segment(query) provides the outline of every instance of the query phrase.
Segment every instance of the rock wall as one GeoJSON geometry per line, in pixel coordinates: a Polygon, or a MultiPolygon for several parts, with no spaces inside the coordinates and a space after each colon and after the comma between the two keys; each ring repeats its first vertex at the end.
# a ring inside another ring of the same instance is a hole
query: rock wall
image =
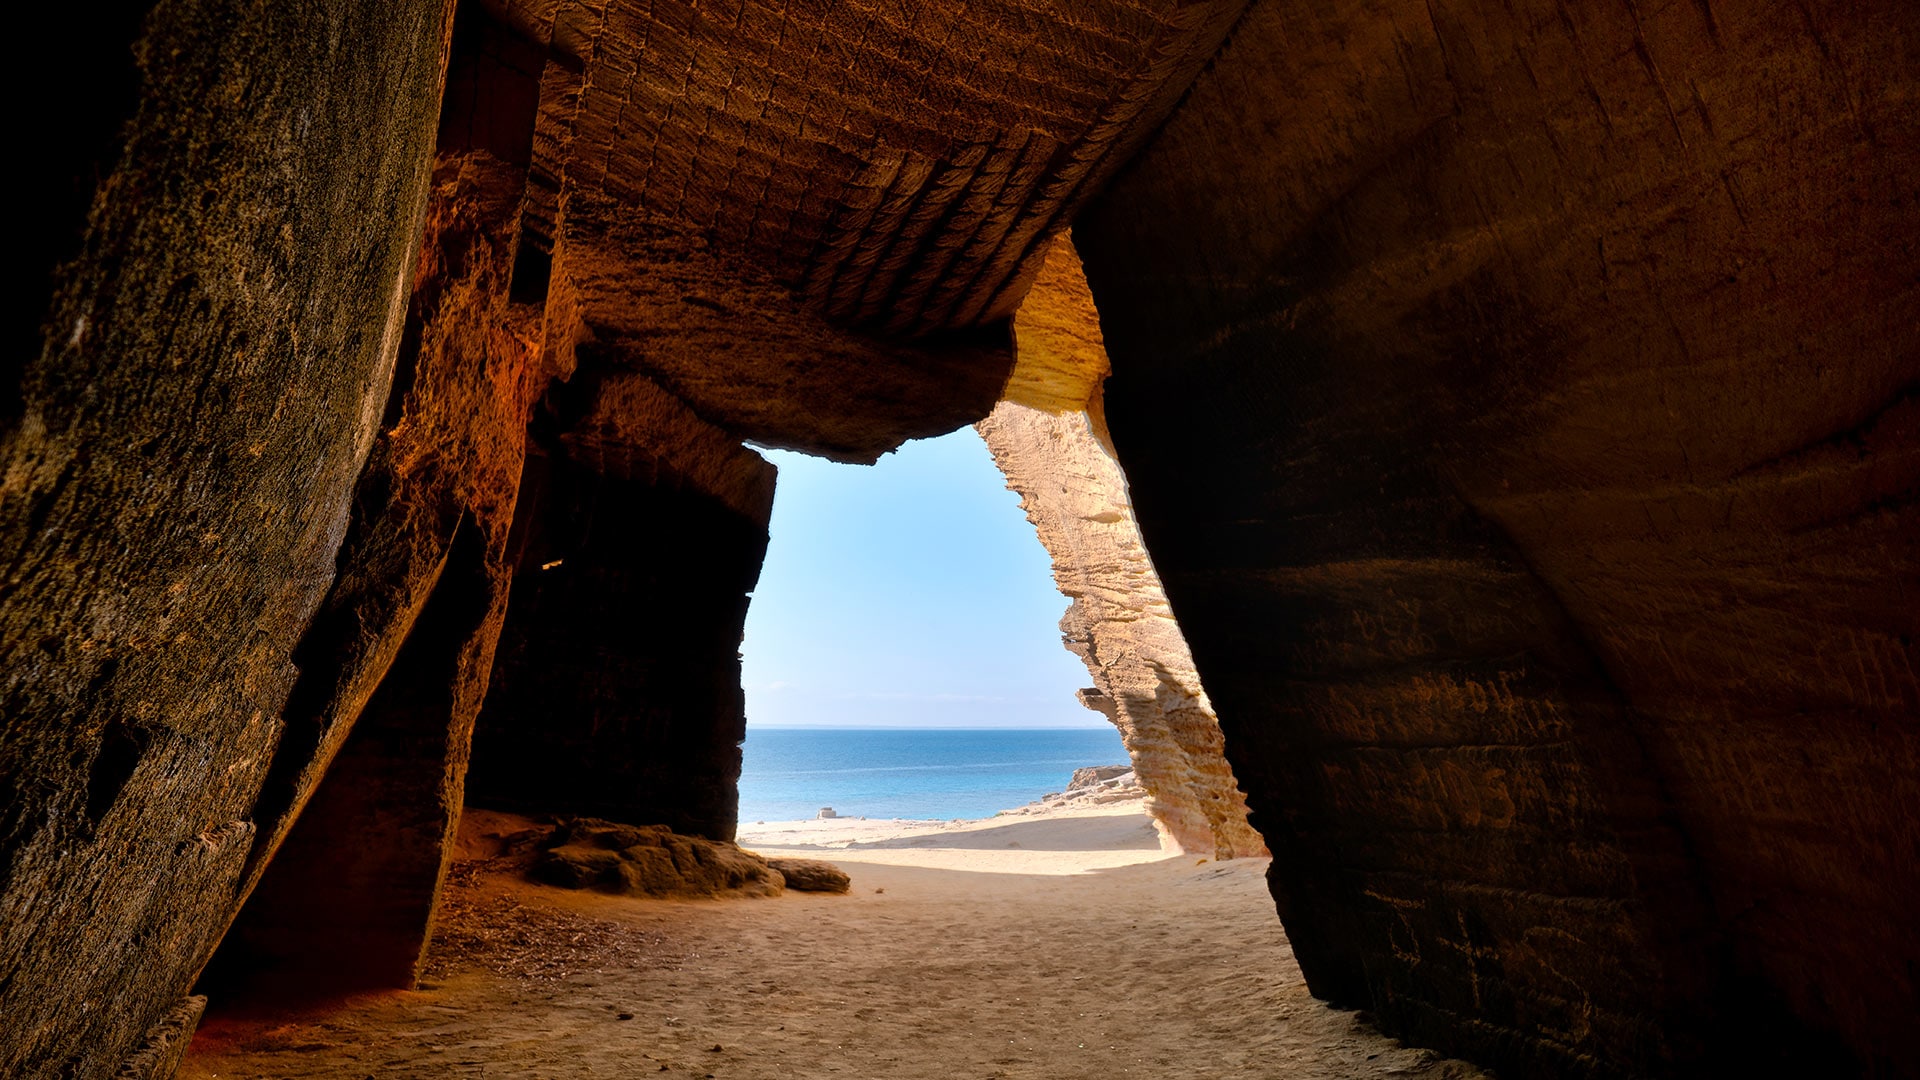
{"type": "Polygon", "coordinates": [[[201,985],[219,1001],[413,986],[443,874],[443,852],[457,824],[472,727],[485,691],[512,573],[507,550],[532,408],[548,382],[570,371],[541,348],[544,305],[512,300],[542,57],[469,10],[456,23],[426,219],[394,384],[379,434],[359,481],[333,587],[294,654],[301,671],[283,715],[284,728],[253,816],[263,833],[250,856],[241,894],[248,900],[201,985]]]}
{"type": "Polygon", "coordinates": [[[1090,293],[1069,239],[1059,240],[1015,319],[1017,358],[1005,399],[977,427],[1053,560],[1055,582],[1072,603],[1060,622],[1066,645],[1085,662],[1096,686],[1080,692],[1082,703],[1106,716],[1120,731],[1157,824],[1182,851],[1221,858],[1266,854],[1266,847],[1247,823],[1245,802],[1222,753],[1221,733],[1133,518],[1124,476],[1111,454],[1100,415],[1100,384],[1108,365],[1090,293]]]}
{"type": "MultiPolygon", "coordinates": [[[[250,811],[264,781],[295,671],[288,659],[331,582],[355,479],[375,437],[402,331],[432,157],[449,13],[442,0],[261,5],[186,1],[128,12],[117,7],[76,35],[81,55],[132,64],[124,99],[43,92],[87,77],[51,46],[26,51],[22,64],[49,65],[32,110],[69,133],[45,147],[58,177],[93,159],[106,167],[88,175],[84,239],[71,216],[49,228],[77,239],[58,250],[51,304],[11,331],[39,331],[0,425],[0,883],[0,1074],[17,1077],[108,1076],[150,1040],[149,1062],[182,1030],[178,1007],[226,923],[257,828],[250,811]]],[[[58,214],[68,199],[24,212],[58,214]]]]}
{"type": "Polygon", "coordinates": [[[692,416],[685,406],[656,388],[642,398],[636,377],[577,381],[568,392],[592,398],[556,451],[530,457],[517,547],[518,567],[491,689],[476,734],[467,794],[471,804],[495,809],[587,815],[668,827],[679,833],[731,841],[737,821],[737,787],[746,722],[738,656],[747,606],[765,551],[774,480],[774,467],[692,416]]]}
{"type": "Polygon", "coordinates": [[[1228,753],[1274,856],[1273,891],[1315,992],[1372,1009],[1391,1030],[1527,1075],[1695,1074],[1707,1068],[1911,1074],[1920,940],[1904,912],[1919,895],[1920,686],[1913,645],[1920,623],[1919,279],[1913,277],[1919,24],[1909,5],[1764,7],[1256,3],[1155,142],[1075,226],[1113,357],[1107,415],[1148,544],[1226,730],[1228,753]]]}
{"type": "Polygon", "coordinates": [[[329,3],[284,12],[186,0],[59,15],[65,49],[29,59],[27,87],[71,89],[33,111],[40,151],[22,250],[36,280],[16,299],[0,392],[6,459],[0,532],[6,730],[0,740],[0,875],[5,903],[0,1073],[93,1077],[134,1058],[164,1068],[196,1009],[186,992],[225,928],[233,927],[206,984],[229,994],[267,974],[310,989],[408,985],[425,938],[510,586],[524,632],[510,638],[494,732],[539,768],[481,770],[505,799],[661,820],[716,836],[731,832],[739,731],[738,626],[764,543],[772,471],[737,444],[746,435],[856,461],[980,417],[1011,364],[1005,325],[1053,231],[1146,136],[1225,32],[1237,5],[1157,3],[1058,21],[1013,5],[988,14],[762,11],[732,19],[625,4],[467,3],[329,3]],[[924,100],[930,64],[943,74],[936,110],[924,100]],[[568,670],[573,698],[554,695],[550,673],[568,670]],[[612,701],[652,700],[644,716],[612,701]]]}
{"type": "Polygon", "coordinates": [[[944,434],[990,411],[1013,359],[1004,325],[944,334],[920,341],[883,340],[850,332],[828,320],[764,268],[736,264],[701,230],[580,193],[569,198],[555,260],[579,306],[584,333],[611,370],[630,371],[696,407],[700,417],[740,437],[866,465],[909,439],[944,434]]]}
{"type": "Polygon", "coordinates": [[[1246,804],[1223,753],[1221,731],[1128,508],[1124,479],[1102,442],[1103,433],[1086,412],[1051,414],[1005,401],[977,425],[1053,560],[1056,585],[1072,602],[1059,623],[1066,646],[1083,660],[1095,685],[1080,692],[1081,703],[1103,715],[1119,729],[1157,825],[1181,851],[1219,859],[1267,854],[1265,844],[1248,824],[1246,804]]]}

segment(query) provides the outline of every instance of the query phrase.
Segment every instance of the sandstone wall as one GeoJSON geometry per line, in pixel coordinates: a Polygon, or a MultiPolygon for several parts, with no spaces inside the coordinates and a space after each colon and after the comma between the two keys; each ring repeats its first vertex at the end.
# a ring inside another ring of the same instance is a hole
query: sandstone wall
{"type": "Polygon", "coordinates": [[[1236,4],[1156,4],[1040,20],[1020,5],[919,19],[834,7],[726,17],[628,4],[517,3],[423,4],[322,3],[285,11],[186,0],[58,14],[59,43],[27,60],[37,154],[22,251],[37,280],[15,299],[0,387],[6,458],[0,531],[6,727],[0,743],[0,868],[5,900],[0,1073],[105,1076],[133,1053],[162,1069],[198,1012],[185,992],[225,927],[234,926],[208,985],[273,969],[297,984],[327,972],[353,987],[407,985],[420,955],[509,591],[527,632],[511,637],[496,733],[532,763],[504,787],[554,810],[596,792],[608,811],[729,832],[739,731],[738,626],[763,542],[771,471],[736,444],[743,434],[856,461],[980,417],[1011,363],[1005,321],[1055,229],[1146,136],[1224,33],[1236,4]],[[562,720],[549,726],[550,671],[576,675],[562,720]],[[646,716],[607,702],[653,700],[646,716]]]}
{"type": "Polygon", "coordinates": [[[1113,355],[1107,415],[1149,547],[1226,729],[1228,753],[1274,856],[1273,891],[1315,991],[1373,1009],[1392,1030],[1529,1075],[1693,1073],[1713,1069],[1912,1072],[1920,947],[1913,924],[1920,699],[1913,643],[1920,624],[1920,446],[1913,391],[1920,374],[1920,280],[1913,277],[1919,23],[1907,4],[1776,7],[1257,3],[1153,145],[1075,227],[1113,355]]]}
{"type": "Polygon", "coordinates": [[[1092,298],[1070,239],[1060,239],[1015,318],[1016,360],[1004,400],[977,427],[1053,560],[1055,584],[1072,601],[1060,624],[1067,647],[1085,662],[1095,685],[1080,693],[1082,703],[1106,716],[1120,730],[1157,824],[1183,851],[1221,858],[1266,854],[1265,845],[1247,823],[1244,799],[1223,756],[1220,729],[1134,521],[1124,476],[1112,455],[1101,418],[1100,385],[1109,367],[1092,298]]]}
{"type": "MultiPolygon", "coordinates": [[[[576,187],[609,197],[637,217],[699,238],[682,249],[691,264],[716,255],[740,272],[779,283],[813,315],[895,341],[1000,324],[1016,309],[1055,232],[1143,142],[1216,47],[1242,6],[1241,0],[1079,5],[1070,12],[1030,0],[1000,0],[974,5],[761,4],[660,6],[635,0],[482,0],[487,10],[578,72],[575,89],[537,164],[576,187]]],[[[735,333],[741,358],[707,357],[717,364],[740,364],[762,349],[755,334],[735,333]]],[[[703,299],[727,304],[736,284],[709,278],[721,295],[693,292],[689,316],[703,299]]],[[[670,249],[661,269],[695,270],[670,249]]],[[[752,326],[756,311],[734,309],[752,326]]]]}
{"type": "Polygon", "coordinates": [[[1123,478],[1087,412],[1052,414],[1004,401],[978,427],[1054,561],[1055,584],[1072,601],[1060,624],[1066,646],[1083,660],[1095,685],[1080,693],[1082,704],[1103,714],[1119,729],[1157,825],[1183,852],[1221,858],[1266,854],[1265,845],[1247,823],[1245,803],[1223,753],[1220,728],[1131,516],[1123,478]]]}
{"type": "Polygon", "coordinates": [[[22,209],[57,216],[53,301],[10,329],[33,339],[24,373],[12,357],[0,441],[0,937],[0,1074],[18,1077],[109,1076],[154,1033],[153,1061],[194,1012],[179,1004],[226,923],[257,828],[251,809],[266,776],[295,672],[288,659],[331,582],[354,482],[376,434],[404,322],[439,110],[448,10],[442,0],[245,6],[209,0],[91,13],[71,57],[49,40],[22,53],[27,70],[41,70],[28,110],[64,134],[43,146],[55,176],[83,173],[87,217],[64,216],[71,198],[22,209]],[[112,94],[49,92],[93,76],[74,57],[101,58],[112,94]]]}

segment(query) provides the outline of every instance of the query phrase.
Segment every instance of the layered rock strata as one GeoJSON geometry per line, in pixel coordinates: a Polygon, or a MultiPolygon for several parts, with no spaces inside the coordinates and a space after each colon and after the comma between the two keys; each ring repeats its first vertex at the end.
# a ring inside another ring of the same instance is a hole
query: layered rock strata
{"type": "Polygon", "coordinates": [[[1071,241],[1060,241],[1014,321],[1018,356],[1006,399],[977,427],[1053,561],[1055,584],[1072,601],[1060,624],[1065,643],[1086,665],[1096,685],[1080,694],[1082,703],[1106,716],[1119,730],[1161,832],[1183,851],[1221,858],[1265,854],[1264,842],[1247,824],[1245,803],[1221,750],[1221,732],[1133,519],[1124,476],[1107,447],[1099,418],[1099,384],[1108,368],[1097,317],[1071,241]],[[1015,398],[1054,407],[1054,412],[1020,403],[1015,398]]]}
{"type": "Polygon", "coordinates": [[[1053,560],[1056,586],[1072,601],[1060,623],[1064,644],[1084,662],[1095,685],[1079,693],[1081,704],[1102,714],[1119,729],[1157,825],[1180,850],[1220,858],[1266,854],[1265,844],[1247,823],[1245,800],[1223,755],[1221,731],[1126,503],[1125,481],[1087,413],[1051,414],[1004,402],[978,426],[1053,560]]]}
{"type": "Polygon", "coordinates": [[[1905,1024],[1919,1002],[1920,940],[1904,912],[1920,894],[1913,805],[1919,800],[1920,426],[1920,279],[1914,277],[1917,21],[1910,6],[1817,4],[1780,9],[1257,3],[1150,148],[1075,227],[1114,358],[1107,413],[1147,540],[1227,732],[1227,750],[1274,856],[1273,892],[1315,992],[1374,1009],[1388,1028],[1524,1075],[1647,1075],[1740,1069],[1909,1073],[1920,1066],[1905,1024]]]}
{"type": "Polygon", "coordinates": [[[1004,324],[1050,236],[1162,117],[1236,14],[1234,3],[1099,9],[1073,20],[1019,7],[909,19],[868,9],[715,12],[613,3],[460,5],[327,3],[287,13],[191,2],[115,9],[61,37],[96,79],[34,56],[32,85],[75,88],[35,111],[44,159],[25,251],[35,274],[62,263],[49,297],[36,282],[8,333],[23,346],[0,370],[7,503],[0,533],[6,727],[0,747],[0,877],[5,883],[2,1073],[106,1076],[165,1020],[230,922],[229,949],[211,976],[334,966],[354,985],[406,985],[419,959],[509,589],[530,633],[510,635],[499,725],[506,747],[563,747],[505,789],[609,800],[635,777],[672,777],[651,803],[692,831],[730,832],[739,729],[738,622],[764,541],[766,474],[736,444],[742,434],[852,460],[979,418],[1010,364],[1004,324]],[[576,675],[669,704],[645,719],[574,696],[540,701],[542,618],[577,635],[576,675]],[[684,611],[696,632],[632,631],[636,604],[684,611]],[[548,390],[578,368],[578,389],[548,390]]]}
{"type": "Polygon", "coordinates": [[[1081,5],[1070,11],[1019,0],[960,7],[934,4],[903,8],[868,3],[656,5],[629,0],[483,0],[498,20],[557,57],[573,89],[546,108],[535,171],[554,178],[557,203],[573,188],[608,196],[641,217],[693,232],[703,250],[791,289],[817,316],[889,337],[914,337],[999,323],[1013,314],[1053,235],[1146,138],[1214,50],[1243,5],[1239,0],[1081,5]]]}
{"type": "Polygon", "coordinates": [[[611,373],[630,374],[689,404],[703,420],[765,445],[803,450],[847,462],[868,464],[910,439],[941,434],[971,422],[991,409],[1013,361],[1004,324],[907,341],[876,339],[832,322],[763,267],[735,265],[704,231],[578,193],[568,201],[554,263],[579,309],[581,340],[611,373]]]}
{"type": "MultiPolygon", "coordinates": [[[[191,983],[250,888],[226,958],[239,973],[340,961],[358,986],[409,982],[440,878],[503,598],[512,597],[473,780],[511,799],[587,803],[726,835],[739,726],[737,627],[764,538],[767,474],[741,435],[857,461],[980,415],[1000,388],[1044,430],[1090,401],[1086,299],[1044,289],[1006,334],[1052,236],[1074,215],[1114,351],[1105,404],[1140,526],[1221,719],[1225,750],[1275,856],[1274,893],[1312,986],[1406,1034],[1524,1075],[1913,1074],[1920,751],[1916,214],[1920,26],[1910,5],[1258,3],[1162,128],[1242,5],[727,6],[512,0],[449,4],[328,0],[293,7],[188,0],[65,8],[12,66],[28,94],[19,253],[29,279],[10,301],[0,400],[0,1075],[87,1078],[168,1068],[199,1007],[191,983]]],[[[1181,674],[1158,708],[1173,738],[1201,699],[1181,674]]],[[[1088,659],[1116,662],[1089,614],[1088,659]]],[[[1092,703],[1145,702],[1148,682],[1092,703]]]]}

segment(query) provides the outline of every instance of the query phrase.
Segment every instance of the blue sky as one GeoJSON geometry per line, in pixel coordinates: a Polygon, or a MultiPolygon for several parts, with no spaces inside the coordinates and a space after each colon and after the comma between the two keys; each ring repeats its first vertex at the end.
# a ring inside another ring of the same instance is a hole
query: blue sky
{"type": "Polygon", "coordinates": [[[761,451],[780,468],[768,556],[749,610],[742,652],[749,724],[772,726],[1101,727],[1108,722],[1076,701],[1072,692],[1089,682],[1084,666],[1060,644],[1057,622],[1068,603],[1053,587],[1048,557],[977,433],[967,427],[946,436],[907,444],[872,467],[843,465],[784,451],[761,451]]]}

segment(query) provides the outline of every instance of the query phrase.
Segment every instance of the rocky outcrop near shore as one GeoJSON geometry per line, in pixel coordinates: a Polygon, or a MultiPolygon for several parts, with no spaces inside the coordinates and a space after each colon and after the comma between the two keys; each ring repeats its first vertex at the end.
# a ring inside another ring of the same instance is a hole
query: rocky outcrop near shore
{"type": "Polygon", "coordinates": [[[787,888],[799,891],[837,893],[850,892],[851,877],[834,864],[820,860],[797,858],[772,858],[765,860],[770,868],[782,876],[787,888]]]}
{"type": "Polygon", "coordinates": [[[1095,684],[1079,693],[1081,703],[1107,717],[1119,729],[1156,822],[1181,850],[1221,858],[1266,854],[1265,843],[1248,824],[1245,800],[1225,759],[1220,728],[1133,517],[1124,474],[1110,451],[1102,416],[1100,384],[1109,368],[1096,312],[1070,239],[1058,242],[1015,321],[1016,365],[1006,400],[977,426],[1052,558],[1056,585],[1072,602],[1060,623],[1067,648],[1082,658],[1095,684]]]}
{"type": "Polygon", "coordinates": [[[1140,783],[1136,770],[1130,765],[1110,765],[1076,769],[1064,791],[1048,793],[1035,802],[1016,811],[1071,809],[1149,799],[1148,792],[1140,783]]]}
{"type": "Polygon", "coordinates": [[[1107,765],[1080,768],[1073,771],[1066,790],[1070,792],[1111,784],[1137,784],[1137,777],[1133,765],[1107,765]]]}

